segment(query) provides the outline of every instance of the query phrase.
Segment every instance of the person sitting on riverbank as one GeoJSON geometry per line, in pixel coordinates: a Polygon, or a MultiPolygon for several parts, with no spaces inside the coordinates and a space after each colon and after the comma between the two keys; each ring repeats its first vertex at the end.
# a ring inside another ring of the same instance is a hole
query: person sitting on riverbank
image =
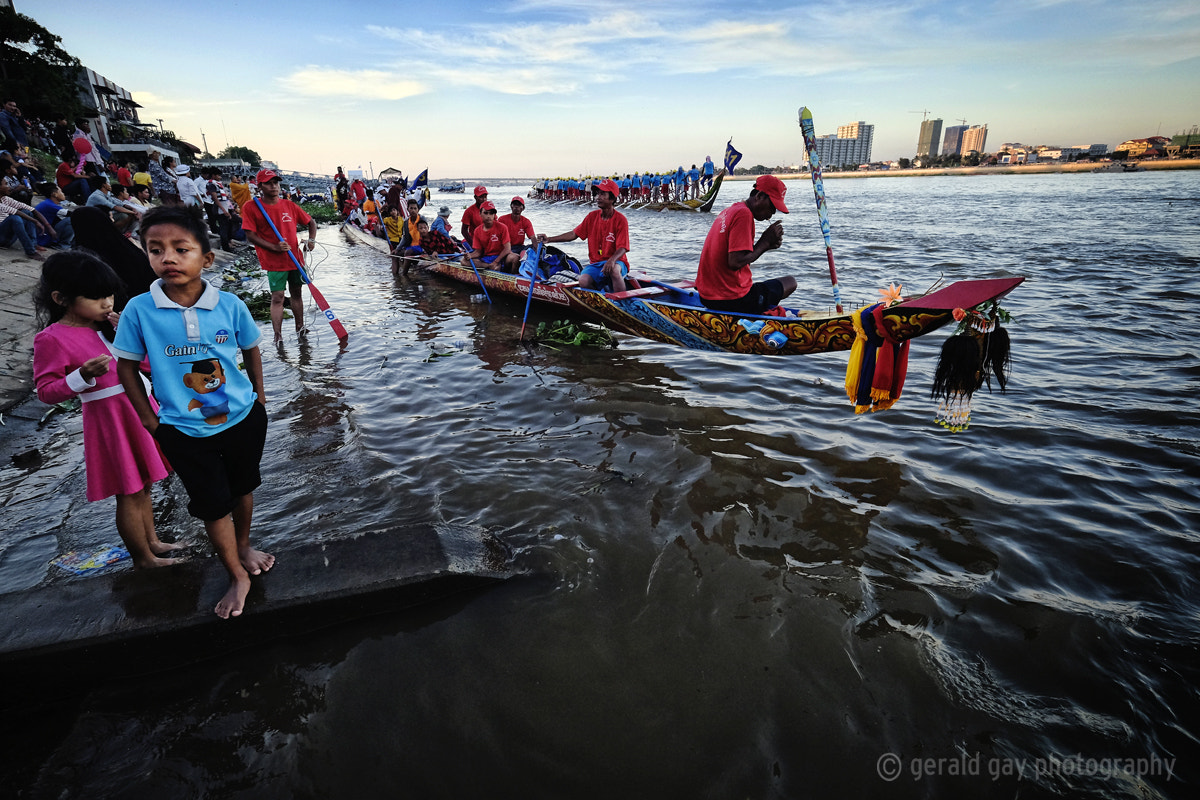
{"type": "Polygon", "coordinates": [[[35,206],[35,210],[53,227],[55,233],[43,232],[38,236],[37,245],[44,247],[52,247],[69,248],[74,242],[74,233],[65,196],[60,187],[55,182],[47,182],[39,185],[38,192],[44,199],[35,206]]]}
{"type": "Polygon", "coordinates": [[[10,188],[0,182],[0,246],[6,247],[14,241],[19,241],[27,258],[39,261],[44,260],[39,251],[46,248],[39,248],[36,241],[39,232],[52,236],[54,230],[36,209],[9,196],[10,188]]]}
{"type": "Polygon", "coordinates": [[[485,201],[479,205],[482,223],[474,229],[471,252],[462,259],[463,266],[472,266],[472,262],[478,260],[503,270],[511,251],[508,228],[498,222],[496,206],[490,201],[485,201]]]}
{"type": "Polygon", "coordinates": [[[786,188],[782,181],[770,174],[758,177],[747,200],[735,203],[717,215],[703,244],[695,285],[705,306],[712,309],[753,314],[761,314],[777,305],[797,288],[796,279],[791,276],[754,283],[750,265],[768,251],[779,248],[782,242],[782,224],[779,220],[767,227],[755,244],[754,237],[754,222],[770,219],[776,212],[789,213],[785,201],[786,188]]]}
{"type": "Polygon", "coordinates": [[[619,193],[619,186],[613,180],[605,180],[597,184],[596,204],[598,208],[588,214],[578,226],[569,232],[549,237],[542,234],[537,236],[537,241],[544,243],[568,242],[577,239],[584,239],[588,242],[589,262],[580,275],[579,284],[582,288],[621,292],[626,290],[625,278],[629,269],[627,255],[630,246],[628,222],[626,217],[614,209],[619,193]]]}
{"type": "Polygon", "coordinates": [[[132,224],[142,216],[140,209],[128,201],[128,192],[122,187],[117,187],[125,199],[118,198],[114,193],[108,178],[101,176],[99,185],[88,198],[85,205],[102,209],[107,212],[119,231],[125,234],[132,232],[132,224]]]}
{"type": "Polygon", "coordinates": [[[131,197],[129,191],[125,186],[119,184],[113,187],[111,197],[118,205],[111,210],[114,223],[119,231],[133,238],[137,237],[141,217],[147,209],[144,208],[131,197]]]}

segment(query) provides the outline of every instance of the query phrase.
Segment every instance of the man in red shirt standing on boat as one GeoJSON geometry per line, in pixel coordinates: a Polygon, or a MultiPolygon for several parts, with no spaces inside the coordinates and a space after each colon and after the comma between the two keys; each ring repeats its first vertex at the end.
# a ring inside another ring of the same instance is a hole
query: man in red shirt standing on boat
{"type": "Polygon", "coordinates": [[[461,229],[463,240],[469,243],[473,241],[473,230],[482,224],[481,205],[488,200],[488,191],[484,185],[478,185],[474,191],[475,204],[464,211],[461,229]]]}
{"type": "Polygon", "coordinates": [[[630,247],[628,222],[625,216],[613,208],[621,190],[615,181],[608,178],[597,185],[596,203],[598,208],[587,215],[583,221],[572,231],[550,237],[538,234],[537,241],[545,243],[567,242],[582,238],[588,241],[589,262],[580,275],[579,285],[583,288],[620,292],[626,291],[625,280],[629,267],[626,255],[630,247]]]}
{"type": "Polygon", "coordinates": [[[705,240],[701,255],[695,284],[705,306],[712,309],[761,315],[797,289],[796,279],[790,276],[754,283],[750,265],[767,252],[781,247],[783,233],[781,220],[767,227],[756,243],[754,239],[755,221],[765,221],[777,212],[789,213],[784,200],[786,188],[782,181],[771,175],[763,175],[757,179],[748,199],[725,208],[716,218],[705,240]]]}

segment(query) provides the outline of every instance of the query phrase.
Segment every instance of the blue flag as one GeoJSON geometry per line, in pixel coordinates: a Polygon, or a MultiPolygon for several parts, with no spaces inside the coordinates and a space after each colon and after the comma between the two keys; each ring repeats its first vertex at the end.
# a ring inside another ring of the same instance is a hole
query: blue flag
{"type": "Polygon", "coordinates": [[[731,138],[727,144],[725,155],[725,159],[724,163],[727,174],[732,176],[736,165],[742,159],[742,154],[732,146],[731,138]]]}
{"type": "Polygon", "coordinates": [[[428,170],[424,169],[413,181],[409,187],[410,191],[414,191],[426,187],[428,183],[427,177],[428,170]]]}

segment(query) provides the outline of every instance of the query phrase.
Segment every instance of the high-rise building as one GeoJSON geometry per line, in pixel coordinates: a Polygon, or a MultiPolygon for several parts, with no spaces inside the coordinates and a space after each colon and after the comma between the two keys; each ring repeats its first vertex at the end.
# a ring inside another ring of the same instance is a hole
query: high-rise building
{"type": "Polygon", "coordinates": [[[831,134],[816,137],[816,150],[822,167],[832,166],[841,167],[853,165],[869,164],[871,157],[874,125],[859,121],[848,125],[839,126],[837,135],[831,134]]]}
{"type": "Polygon", "coordinates": [[[968,125],[959,125],[946,128],[942,148],[943,155],[954,155],[961,153],[963,134],[968,129],[968,125]]]}
{"type": "Polygon", "coordinates": [[[981,153],[985,152],[987,129],[987,124],[981,126],[977,125],[972,126],[963,133],[961,152],[965,154],[974,151],[981,153]]]}
{"type": "Polygon", "coordinates": [[[917,152],[917,156],[937,156],[940,143],[943,120],[939,119],[922,121],[917,152]]]}

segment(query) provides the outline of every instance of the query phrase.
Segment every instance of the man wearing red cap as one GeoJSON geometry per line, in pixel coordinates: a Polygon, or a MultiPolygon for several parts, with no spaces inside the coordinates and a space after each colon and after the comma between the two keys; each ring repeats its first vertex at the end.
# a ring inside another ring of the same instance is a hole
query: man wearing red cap
{"type": "Polygon", "coordinates": [[[308,226],[307,250],[312,250],[316,242],[317,224],[304,209],[289,199],[282,197],[281,178],[272,170],[264,169],[257,173],[256,181],[261,197],[262,207],[286,242],[279,242],[256,201],[247,202],[242,209],[243,219],[242,226],[247,238],[255,247],[260,264],[267,273],[271,295],[271,317],[275,344],[282,344],[282,331],[284,288],[290,289],[289,303],[293,313],[297,332],[304,330],[303,315],[304,306],[301,294],[302,282],[297,269],[288,254],[289,250],[300,260],[304,257],[300,249],[297,236],[297,224],[308,226]]]}
{"type": "Polygon", "coordinates": [[[595,200],[598,208],[587,215],[583,221],[572,231],[550,237],[538,235],[538,241],[546,243],[567,242],[582,238],[588,241],[589,263],[580,275],[579,284],[582,288],[597,288],[614,292],[623,292],[626,288],[624,278],[629,268],[626,255],[630,246],[628,221],[624,215],[614,209],[620,190],[618,184],[609,178],[596,185],[595,200]]]}
{"type": "Polygon", "coordinates": [[[482,224],[482,219],[480,207],[488,198],[488,191],[485,186],[479,185],[474,189],[475,204],[464,211],[461,229],[463,240],[467,242],[473,242],[473,230],[482,224]]]}
{"type": "Polygon", "coordinates": [[[499,221],[509,229],[510,241],[514,262],[519,262],[522,253],[526,246],[525,239],[527,235],[531,245],[537,240],[531,221],[522,215],[525,208],[524,198],[515,195],[510,202],[511,213],[499,216],[499,221]]]}
{"type": "Polygon", "coordinates": [[[770,174],[758,177],[747,201],[735,203],[721,212],[714,221],[703,246],[695,285],[705,306],[712,309],[755,314],[761,314],[795,291],[797,284],[795,278],[791,276],[755,283],[749,266],[767,252],[781,247],[783,233],[781,221],[777,221],[766,228],[755,244],[754,238],[755,222],[767,220],[777,211],[789,213],[784,200],[787,189],[782,181],[770,174]]]}
{"type": "Polygon", "coordinates": [[[494,264],[499,269],[503,270],[511,254],[508,228],[497,221],[497,210],[491,201],[483,201],[478,207],[481,211],[481,224],[474,229],[472,241],[472,252],[462,260],[463,266],[470,266],[472,260],[478,259],[487,264],[494,264]]]}

